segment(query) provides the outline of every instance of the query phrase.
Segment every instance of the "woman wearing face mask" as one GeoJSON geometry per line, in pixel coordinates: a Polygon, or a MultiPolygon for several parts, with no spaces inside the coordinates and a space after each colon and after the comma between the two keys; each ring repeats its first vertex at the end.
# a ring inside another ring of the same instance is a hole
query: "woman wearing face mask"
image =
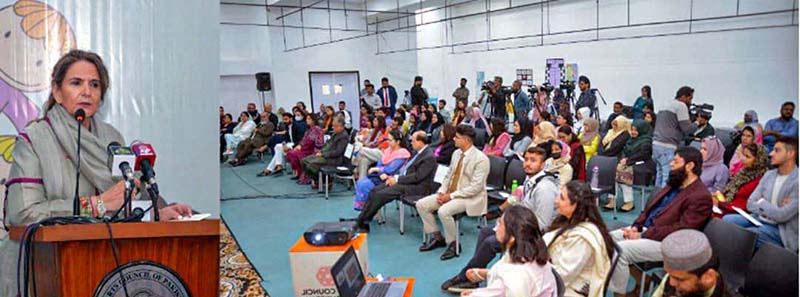
{"type": "MultiPolygon", "coordinates": [[[[635,208],[633,197],[633,185],[648,185],[653,178],[656,171],[656,166],[652,159],[652,137],[651,126],[643,120],[637,119],[629,129],[630,137],[621,153],[617,170],[623,172],[618,175],[616,184],[617,188],[616,193],[623,196],[624,203],[620,209],[623,212],[629,212],[635,208]],[[621,177],[627,175],[627,177],[621,177]]],[[[616,201],[614,195],[609,195],[609,201],[603,208],[613,210],[616,205],[616,201]]]]}
{"type": "Polygon", "coordinates": [[[767,170],[768,162],[767,152],[764,146],[755,143],[751,143],[742,147],[743,153],[740,170],[729,180],[723,190],[712,195],[713,202],[722,212],[722,214],[713,213],[715,217],[720,218],[728,214],[735,213],[732,207],[737,207],[743,210],[747,210],[747,200],[754,191],[762,177],[767,170]],[[721,197],[725,201],[718,201],[721,197]]]}
{"type": "Polygon", "coordinates": [[[506,157],[524,156],[524,153],[530,145],[532,141],[530,135],[532,135],[532,124],[526,117],[520,117],[515,120],[513,129],[514,133],[510,141],[503,151],[503,156],[506,157]]]}
{"type": "Polygon", "coordinates": [[[471,296],[474,292],[477,297],[481,293],[500,293],[496,296],[517,297],[546,297],[555,296],[557,288],[556,280],[552,270],[552,265],[548,262],[549,254],[535,215],[531,210],[519,205],[514,205],[505,210],[502,216],[498,219],[495,229],[497,238],[503,250],[503,257],[489,269],[481,268],[470,268],[466,273],[468,280],[474,283],[486,281],[488,287],[464,292],[460,296],[471,296]]]}
{"type": "Polygon", "coordinates": [[[564,296],[587,296],[598,297],[603,296],[604,281],[610,270],[614,252],[612,238],[608,235],[608,230],[597,208],[595,196],[587,184],[582,182],[573,181],[562,187],[561,194],[556,199],[555,204],[558,215],[554,220],[544,238],[548,245],[548,251],[551,256],[550,261],[563,280],[566,289],[564,296]]]}
{"type": "Polygon", "coordinates": [[[714,136],[703,138],[702,143],[701,152],[703,156],[701,179],[703,183],[707,188],[710,193],[721,191],[728,182],[730,172],[723,162],[723,158],[725,149],[720,140],[714,136]]]}
{"type": "Polygon", "coordinates": [[[558,140],[556,141],[552,141],[551,147],[550,158],[547,159],[545,165],[545,171],[553,173],[558,173],[558,177],[560,182],[560,186],[564,186],[572,180],[573,174],[573,170],[570,164],[570,147],[562,141],[558,140]]]}

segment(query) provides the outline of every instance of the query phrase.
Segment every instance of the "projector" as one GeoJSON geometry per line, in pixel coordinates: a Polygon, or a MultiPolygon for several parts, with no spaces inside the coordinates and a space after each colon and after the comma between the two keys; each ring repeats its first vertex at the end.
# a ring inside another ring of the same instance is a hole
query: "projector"
{"type": "Polygon", "coordinates": [[[304,232],[304,238],[307,243],[316,246],[345,245],[356,233],[355,222],[318,222],[304,232]]]}

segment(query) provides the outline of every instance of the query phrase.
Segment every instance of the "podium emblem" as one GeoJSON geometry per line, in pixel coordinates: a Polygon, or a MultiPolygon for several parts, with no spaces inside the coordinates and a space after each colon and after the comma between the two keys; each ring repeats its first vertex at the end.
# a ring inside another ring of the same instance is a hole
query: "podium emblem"
{"type": "Polygon", "coordinates": [[[126,296],[125,290],[121,276],[124,276],[128,296],[145,297],[154,297],[158,296],[169,297],[190,297],[191,295],[187,289],[183,281],[175,271],[161,264],[150,261],[135,261],[124,265],[111,271],[105,276],[96,289],[93,296],[98,297],[121,297],[126,296]]]}

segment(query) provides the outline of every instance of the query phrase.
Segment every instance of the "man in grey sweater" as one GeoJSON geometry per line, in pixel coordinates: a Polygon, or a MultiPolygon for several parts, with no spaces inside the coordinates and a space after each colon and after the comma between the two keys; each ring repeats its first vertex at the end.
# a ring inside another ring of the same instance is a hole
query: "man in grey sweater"
{"type": "Polygon", "coordinates": [[[676,93],[675,100],[668,103],[668,106],[658,112],[653,138],[653,158],[657,166],[657,170],[655,186],[660,188],[665,186],[670,172],[670,163],[680,142],[685,137],[692,134],[696,129],[696,125],[692,123],[690,119],[688,105],[690,105],[693,98],[694,89],[687,86],[683,86],[676,93]]]}
{"type": "Polygon", "coordinates": [[[765,173],[756,188],[752,193],[747,202],[747,209],[762,226],[756,226],[742,215],[734,214],[724,216],[724,220],[741,226],[758,234],[756,248],[758,248],[766,242],[781,246],[793,252],[798,253],[798,175],[797,162],[798,144],[797,139],[780,137],[770,155],[772,165],[778,167],[765,173]]]}

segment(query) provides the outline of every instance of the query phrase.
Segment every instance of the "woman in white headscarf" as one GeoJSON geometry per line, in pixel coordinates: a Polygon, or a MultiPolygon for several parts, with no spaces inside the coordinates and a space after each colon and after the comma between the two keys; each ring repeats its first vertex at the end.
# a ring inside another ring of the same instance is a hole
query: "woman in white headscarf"
{"type": "Polygon", "coordinates": [[[575,116],[576,116],[576,120],[577,120],[574,126],[575,130],[575,134],[578,135],[582,133],[584,128],[584,122],[585,120],[590,118],[590,113],[591,115],[590,109],[587,107],[583,107],[578,110],[578,111],[575,116]]]}
{"type": "MultiPolygon", "coordinates": [[[[76,111],[83,108],[86,118],[82,123],[81,148],[79,189],[80,215],[86,217],[101,217],[122,207],[124,196],[124,182],[112,176],[107,160],[107,147],[111,142],[125,143],[123,137],[114,127],[93,117],[103,103],[105,93],[109,85],[108,73],[100,57],[92,52],[74,50],[61,57],[54,67],[51,80],[52,91],[46,104],[44,117],[29,124],[17,139],[12,155],[14,160],[6,183],[5,214],[4,223],[5,227],[28,225],[50,217],[72,215],[75,191],[77,150],[75,142],[79,125],[75,119],[76,111]]],[[[17,291],[16,272],[19,242],[10,240],[6,233],[0,240],[0,296],[14,296],[17,291]]],[[[191,207],[184,204],[177,204],[159,209],[161,220],[169,220],[192,215],[191,207]]]]}

